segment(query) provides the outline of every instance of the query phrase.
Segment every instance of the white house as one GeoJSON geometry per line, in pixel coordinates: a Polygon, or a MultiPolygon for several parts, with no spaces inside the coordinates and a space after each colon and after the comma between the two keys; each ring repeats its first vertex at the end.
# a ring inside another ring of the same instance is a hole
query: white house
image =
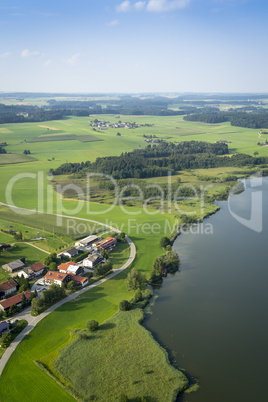
{"type": "Polygon", "coordinates": [[[100,254],[96,253],[91,255],[90,255],[85,259],[83,261],[83,266],[87,268],[93,269],[103,261],[103,257],[100,254]]]}
{"type": "Polygon", "coordinates": [[[72,248],[67,250],[63,252],[62,251],[62,255],[64,255],[70,258],[72,258],[78,255],[78,250],[76,248],[72,248]]]}

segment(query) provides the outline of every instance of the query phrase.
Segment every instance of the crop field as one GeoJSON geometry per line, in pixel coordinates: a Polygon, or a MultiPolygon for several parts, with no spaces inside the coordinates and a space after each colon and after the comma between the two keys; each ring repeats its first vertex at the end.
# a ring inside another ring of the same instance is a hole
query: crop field
{"type": "Polygon", "coordinates": [[[28,155],[20,154],[0,154],[0,165],[12,164],[16,164],[28,162],[33,162],[37,160],[33,157],[28,155]]]}
{"type": "Polygon", "coordinates": [[[77,136],[73,134],[63,133],[59,134],[53,134],[41,135],[32,139],[26,143],[42,142],[57,141],[74,141],[87,142],[102,141],[102,140],[96,137],[89,135],[83,135],[77,136]]]}

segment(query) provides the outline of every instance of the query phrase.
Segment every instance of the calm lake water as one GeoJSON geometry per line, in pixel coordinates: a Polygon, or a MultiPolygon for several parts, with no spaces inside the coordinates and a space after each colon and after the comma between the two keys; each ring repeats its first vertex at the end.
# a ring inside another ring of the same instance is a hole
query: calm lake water
{"type": "MultiPolygon", "coordinates": [[[[152,308],[152,314],[147,314],[145,325],[155,336],[158,341],[169,350],[175,352],[178,367],[185,369],[188,375],[198,379],[200,391],[179,398],[179,402],[263,402],[268,400],[268,321],[267,317],[268,295],[268,180],[264,178],[262,187],[249,187],[250,181],[247,181],[247,190],[240,194],[231,196],[230,205],[233,212],[238,213],[246,219],[250,218],[251,204],[254,212],[258,212],[257,220],[262,215],[263,228],[261,233],[250,230],[231,216],[227,202],[218,202],[222,210],[203,222],[207,225],[212,224],[213,235],[187,233],[178,237],[174,245],[181,258],[180,272],[165,278],[162,287],[155,292],[158,296],[152,308]],[[256,191],[262,190],[263,211],[259,202],[255,199],[256,191]]],[[[201,225],[194,229],[201,230],[201,225]]]]}

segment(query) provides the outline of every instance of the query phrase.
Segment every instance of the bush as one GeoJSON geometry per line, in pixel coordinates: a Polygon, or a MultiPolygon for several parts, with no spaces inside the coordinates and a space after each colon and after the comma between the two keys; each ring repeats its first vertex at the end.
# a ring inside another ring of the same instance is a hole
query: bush
{"type": "Polygon", "coordinates": [[[89,320],[87,323],[87,327],[90,332],[93,332],[97,330],[99,326],[99,323],[95,320],[89,320]]]}
{"type": "Polygon", "coordinates": [[[162,237],[160,241],[160,246],[161,248],[166,249],[167,246],[170,245],[171,245],[170,239],[167,237],[162,237]]]}
{"type": "Polygon", "coordinates": [[[137,289],[133,298],[133,302],[136,303],[142,300],[143,296],[142,297],[142,293],[140,289],[137,289]]]}
{"type": "Polygon", "coordinates": [[[4,347],[8,347],[9,345],[12,341],[12,334],[10,332],[6,332],[2,337],[1,339],[1,343],[3,346],[4,347]]]}
{"type": "Polygon", "coordinates": [[[119,305],[119,310],[121,311],[125,311],[129,310],[131,305],[129,301],[125,300],[122,300],[119,305]]]}
{"type": "Polygon", "coordinates": [[[144,274],[136,269],[137,268],[132,268],[130,272],[128,274],[126,281],[128,290],[135,290],[139,288],[144,288],[147,281],[146,278],[145,274],[144,274]]]}
{"type": "Polygon", "coordinates": [[[106,262],[101,264],[94,269],[94,276],[99,277],[97,276],[102,276],[106,274],[110,271],[112,270],[112,263],[110,261],[106,261],[106,262]]]}

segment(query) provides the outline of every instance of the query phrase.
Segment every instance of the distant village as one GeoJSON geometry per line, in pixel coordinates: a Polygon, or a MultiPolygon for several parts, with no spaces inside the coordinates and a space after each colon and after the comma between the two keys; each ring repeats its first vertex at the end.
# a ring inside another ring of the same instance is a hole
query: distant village
{"type": "MultiPolygon", "coordinates": [[[[22,309],[30,304],[33,297],[40,297],[42,291],[47,290],[53,284],[72,290],[82,288],[89,284],[89,280],[93,275],[95,270],[99,265],[104,263],[108,257],[108,251],[112,251],[116,246],[118,240],[114,237],[107,237],[103,239],[95,235],[91,235],[76,242],[73,248],[64,251],[57,255],[57,260],[62,262],[56,266],[53,271],[49,265],[39,262],[29,265],[24,257],[6,264],[2,265],[2,268],[9,273],[11,278],[4,282],[0,283],[0,312],[2,317],[8,317],[14,315],[22,309]],[[34,281],[31,290],[24,290],[18,293],[21,284],[21,280],[34,281]],[[82,259],[77,262],[65,260],[71,259],[78,260],[80,254],[82,259]],[[67,286],[72,283],[76,286],[67,286]]],[[[10,322],[7,320],[0,322],[0,337],[9,330],[10,322]]],[[[12,248],[9,244],[0,243],[0,252],[12,248]]]]}
{"type": "Polygon", "coordinates": [[[109,128],[117,128],[133,129],[143,127],[152,127],[155,125],[153,124],[138,124],[134,122],[123,122],[120,120],[119,119],[118,123],[111,123],[108,121],[100,121],[97,119],[95,119],[95,120],[91,122],[91,126],[100,130],[105,130],[109,128]]]}

